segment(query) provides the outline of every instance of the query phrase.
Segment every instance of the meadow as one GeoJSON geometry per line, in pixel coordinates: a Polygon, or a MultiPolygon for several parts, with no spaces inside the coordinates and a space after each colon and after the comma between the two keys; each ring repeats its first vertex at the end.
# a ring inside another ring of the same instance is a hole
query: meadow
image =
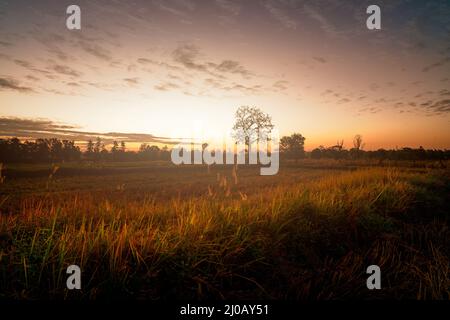
{"type": "Polygon", "coordinates": [[[276,176],[260,176],[257,166],[176,166],[161,162],[143,162],[65,163],[57,165],[9,165],[3,167],[0,188],[0,299],[139,299],[148,300],[191,299],[199,300],[220,299],[332,300],[361,299],[450,299],[450,240],[449,219],[450,171],[443,166],[430,163],[386,163],[381,166],[375,162],[303,160],[282,164],[276,176]],[[79,265],[82,271],[82,290],[66,289],[66,268],[73,263],[79,265]],[[380,266],[382,274],[382,290],[368,290],[366,286],[366,267],[373,264],[380,266]]]}

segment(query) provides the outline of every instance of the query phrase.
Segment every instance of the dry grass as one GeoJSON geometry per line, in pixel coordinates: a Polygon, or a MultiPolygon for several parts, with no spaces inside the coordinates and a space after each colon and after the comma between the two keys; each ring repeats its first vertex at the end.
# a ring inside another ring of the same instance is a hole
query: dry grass
{"type": "Polygon", "coordinates": [[[187,298],[201,299],[252,298],[279,299],[370,299],[389,298],[450,299],[448,205],[449,184],[444,175],[436,179],[434,174],[377,168],[327,174],[323,178],[293,183],[280,183],[262,188],[255,192],[246,192],[238,170],[233,168],[229,176],[207,169],[210,175],[216,175],[216,182],[206,185],[200,195],[160,198],[142,189],[139,194],[127,189],[101,193],[73,192],[28,195],[15,202],[16,213],[0,215],[0,297],[20,299],[49,298],[125,298],[154,299],[187,298]],[[78,264],[83,271],[82,290],[78,292],[65,290],[66,269],[69,264],[78,264]],[[369,291],[365,286],[365,269],[370,263],[381,266],[383,290],[369,291]]]}

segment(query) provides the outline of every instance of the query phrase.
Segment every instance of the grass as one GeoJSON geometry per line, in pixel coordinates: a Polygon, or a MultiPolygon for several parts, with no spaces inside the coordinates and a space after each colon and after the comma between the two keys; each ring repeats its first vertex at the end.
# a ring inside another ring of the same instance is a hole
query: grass
{"type": "Polygon", "coordinates": [[[393,168],[327,169],[292,165],[273,177],[261,177],[251,168],[239,168],[235,176],[231,168],[175,167],[153,170],[151,166],[106,176],[65,172],[63,166],[55,172],[47,188],[48,177],[18,178],[5,179],[1,190],[2,202],[0,220],[0,297],[18,299],[92,299],[125,298],[159,300],[174,299],[285,299],[306,300],[329,299],[450,299],[450,241],[448,196],[450,192],[448,171],[433,169],[393,168]],[[71,264],[80,265],[82,272],[82,291],[65,290],[66,269],[71,264]],[[382,273],[382,290],[371,291],[366,288],[366,267],[372,264],[380,265],[382,273]]]}

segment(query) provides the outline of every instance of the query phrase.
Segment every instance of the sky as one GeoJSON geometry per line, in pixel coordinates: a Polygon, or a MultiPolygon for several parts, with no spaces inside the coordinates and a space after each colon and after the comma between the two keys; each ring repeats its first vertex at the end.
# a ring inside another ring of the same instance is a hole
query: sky
{"type": "Polygon", "coordinates": [[[0,136],[18,136],[23,138],[66,137],[79,141],[100,135],[107,140],[117,138],[130,142],[170,143],[198,135],[211,139],[229,135],[236,109],[240,106],[255,106],[272,116],[272,122],[282,136],[298,132],[306,137],[305,148],[310,150],[320,145],[331,146],[344,139],[344,147],[351,148],[354,134],[362,134],[366,149],[405,147],[450,148],[450,1],[369,1],[221,0],[142,0],[128,1],[110,0],[72,1],[58,0],[10,1],[0,0],[0,136]],[[66,7],[76,3],[81,9],[81,30],[69,30],[66,26],[66,7]],[[366,27],[367,7],[376,3],[381,9],[381,30],[370,30],[366,27]]]}

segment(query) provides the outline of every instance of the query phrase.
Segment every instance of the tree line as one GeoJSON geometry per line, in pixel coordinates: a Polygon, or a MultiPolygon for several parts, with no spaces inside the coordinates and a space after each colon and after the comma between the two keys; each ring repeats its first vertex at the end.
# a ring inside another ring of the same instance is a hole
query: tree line
{"type": "Polygon", "coordinates": [[[381,161],[386,160],[410,160],[414,161],[427,160],[450,160],[450,150],[430,149],[424,149],[423,147],[415,148],[406,147],[398,149],[380,149],[367,151],[363,149],[364,145],[363,140],[361,135],[356,135],[353,140],[353,147],[349,149],[344,148],[344,140],[339,140],[335,145],[328,147],[320,146],[309,152],[305,152],[304,147],[305,138],[300,133],[295,133],[290,136],[282,137],[280,141],[280,150],[283,159],[300,159],[304,158],[319,159],[333,159],[337,160],[352,159],[373,159],[381,161]]]}
{"type": "Polygon", "coordinates": [[[75,144],[75,141],[69,140],[62,140],[54,138],[46,139],[37,139],[33,141],[22,141],[17,138],[11,138],[9,139],[0,139],[0,162],[5,163],[47,163],[75,161],[128,161],[151,160],[170,160],[170,152],[166,146],[162,148],[155,145],[141,144],[139,151],[131,151],[127,150],[125,141],[113,141],[109,151],[100,137],[94,141],[90,140],[87,142],[85,150],[82,151],[80,147],[75,144]]]}
{"type": "MultiPolygon", "coordinates": [[[[37,139],[33,141],[22,141],[17,138],[0,139],[0,163],[48,163],[78,161],[132,161],[155,160],[170,161],[170,151],[166,146],[162,148],[144,143],[135,151],[127,150],[125,142],[114,141],[108,150],[100,137],[95,141],[89,140],[84,151],[71,140],[60,140],[55,138],[47,139],[37,139]]],[[[338,141],[336,145],[328,147],[321,146],[309,152],[304,150],[305,139],[300,133],[295,133],[289,136],[285,136],[280,139],[280,155],[282,160],[297,160],[306,158],[317,159],[361,159],[392,160],[450,160],[450,150],[441,150],[435,149],[429,150],[422,148],[381,149],[370,151],[363,150],[362,136],[356,135],[352,149],[345,149],[342,141],[338,141]]]]}

